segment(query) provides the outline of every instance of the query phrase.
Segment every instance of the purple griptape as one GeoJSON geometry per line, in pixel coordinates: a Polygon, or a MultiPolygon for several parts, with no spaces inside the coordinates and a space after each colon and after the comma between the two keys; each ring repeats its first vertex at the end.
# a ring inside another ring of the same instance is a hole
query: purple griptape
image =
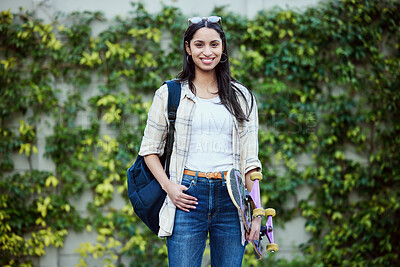
{"type": "Polygon", "coordinates": [[[255,180],[251,191],[250,194],[251,197],[257,209],[258,208],[262,208],[261,205],[260,195],[259,180],[255,180]]]}
{"type": "Polygon", "coordinates": [[[268,239],[270,243],[274,243],[273,227],[272,216],[268,216],[266,226],[266,234],[268,239]]]}

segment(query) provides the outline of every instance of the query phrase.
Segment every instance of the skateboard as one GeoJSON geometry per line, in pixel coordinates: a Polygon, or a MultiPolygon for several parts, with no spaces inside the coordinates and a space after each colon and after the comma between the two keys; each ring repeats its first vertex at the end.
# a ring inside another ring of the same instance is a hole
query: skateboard
{"type": "Polygon", "coordinates": [[[240,172],[236,169],[233,168],[227,172],[226,183],[228,192],[233,203],[239,211],[244,225],[245,231],[249,234],[253,216],[261,215],[267,217],[267,222],[265,226],[261,226],[259,239],[251,242],[253,246],[253,250],[257,260],[262,258],[263,249],[261,243],[262,238],[266,236],[269,242],[266,247],[267,251],[272,253],[278,251],[278,245],[274,241],[272,217],[276,214],[275,210],[271,208],[264,210],[261,206],[259,191],[259,182],[262,178],[262,174],[259,172],[255,172],[251,174],[251,178],[254,182],[252,190],[250,194],[243,184],[240,172]]]}

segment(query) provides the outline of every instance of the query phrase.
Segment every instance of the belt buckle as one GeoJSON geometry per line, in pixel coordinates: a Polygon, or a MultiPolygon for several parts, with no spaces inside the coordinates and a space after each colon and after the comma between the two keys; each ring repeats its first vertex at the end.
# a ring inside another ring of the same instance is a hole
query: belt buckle
{"type": "Polygon", "coordinates": [[[205,175],[206,173],[206,178],[213,179],[218,179],[218,176],[219,172],[206,172],[205,175]],[[209,176],[210,173],[210,178],[209,176]]]}

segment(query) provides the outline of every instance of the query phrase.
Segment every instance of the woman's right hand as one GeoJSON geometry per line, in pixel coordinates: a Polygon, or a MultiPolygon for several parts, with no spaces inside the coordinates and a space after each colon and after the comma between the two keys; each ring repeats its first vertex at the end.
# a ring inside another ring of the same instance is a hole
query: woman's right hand
{"type": "Polygon", "coordinates": [[[165,186],[165,190],[169,197],[172,201],[175,206],[180,209],[187,212],[190,212],[189,208],[190,209],[196,209],[196,205],[198,205],[197,198],[194,197],[184,193],[184,191],[188,189],[186,186],[182,185],[176,184],[170,181],[166,187],[165,186]]]}

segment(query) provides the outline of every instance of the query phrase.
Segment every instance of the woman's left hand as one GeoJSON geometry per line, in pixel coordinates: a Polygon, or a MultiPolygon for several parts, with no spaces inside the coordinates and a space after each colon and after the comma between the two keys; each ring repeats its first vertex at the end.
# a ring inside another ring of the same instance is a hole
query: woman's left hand
{"type": "Polygon", "coordinates": [[[256,218],[253,218],[251,225],[250,233],[246,233],[246,240],[250,242],[256,240],[260,239],[259,238],[261,226],[261,222],[262,218],[254,217],[256,218]]]}

